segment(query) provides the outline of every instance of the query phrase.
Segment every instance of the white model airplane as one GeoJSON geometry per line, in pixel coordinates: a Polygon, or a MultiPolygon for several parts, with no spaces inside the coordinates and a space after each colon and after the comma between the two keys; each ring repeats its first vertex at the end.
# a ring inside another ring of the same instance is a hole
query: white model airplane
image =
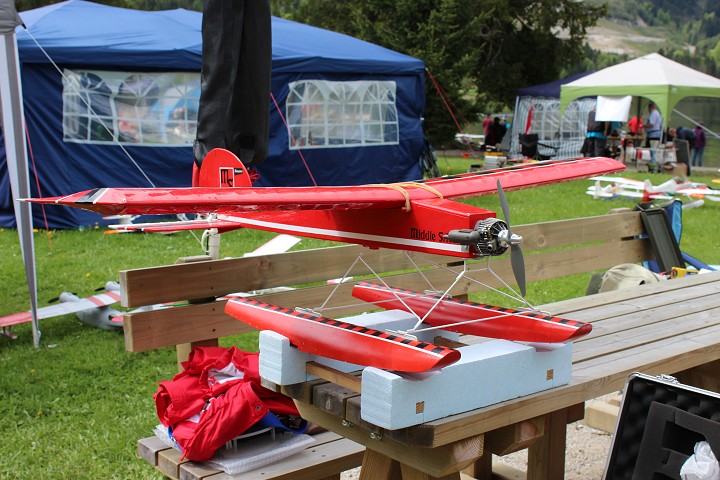
{"type": "Polygon", "coordinates": [[[703,199],[720,202],[720,190],[714,190],[703,184],[692,182],[676,177],[654,187],[649,179],[642,181],[620,177],[606,176],[590,177],[594,184],[587,188],[586,193],[596,198],[616,198],[620,196],[640,199],[646,201],[652,199],[667,200],[682,197],[686,197],[694,201],[684,205],[684,208],[703,205],[703,199]]]}
{"type": "MultiPolygon", "coordinates": [[[[59,303],[43,307],[38,309],[38,319],[41,320],[75,313],[78,318],[85,323],[107,330],[117,330],[123,327],[123,313],[109,306],[120,301],[120,286],[117,282],[109,281],[104,286],[105,292],[82,298],[71,292],[63,292],[50,302],[60,301],[59,303]]],[[[257,256],[285,252],[301,241],[301,239],[292,235],[282,234],[276,236],[256,249],[243,255],[245,257],[257,256]]],[[[30,310],[0,317],[0,334],[13,339],[18,337],[11,331],[14,325],[31,322],[32,318],[30,310]]],[[[139,308],[135,311],[143,311],[169,307],[171,305],[163,305],[159,304],[139,308]]],[[[263,293],[271,293],[271,291],[234,293],[228,297],[248,296],[263,293]]],[[[290,287],[276,287],[276,292],[290,287]]]]}
{"type": "MultiPolygon", "coordinates": [[[[70,292],[62,292],[57,299],[60,303],[43,307],[38,309],[38,319],[45,319],[74,313],[84,322],[105,329],[115,329],[122,328],[122,318],[114,319],[121,314],[108,306],[120,301],[120,287],[118,283],[110,281],[105,284],[105,292],[82,298],[70,292]]],[[[13,339],[18,337],[12,333],[12,326],[29,322],[33,319],[30,310],[0,317],[0,334],[13,339]]]]}

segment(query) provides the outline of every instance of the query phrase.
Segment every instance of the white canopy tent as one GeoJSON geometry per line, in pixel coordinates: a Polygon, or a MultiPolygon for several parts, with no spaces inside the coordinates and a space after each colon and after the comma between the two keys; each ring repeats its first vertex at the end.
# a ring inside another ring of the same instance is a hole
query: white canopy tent
{"type": "Polygon", "coordinates": [[[561,115],[572,101],[580,97],[613,96],[625,96],[644,97],[655,103],[664,119],[669,119],[670,114],[681,99],[689,97],[701,97],[720,98],[720,79],[703,73],[666,58],[659,54],[653,53],[633,60],[609,67],[561,86],[560,105],[561,115]]]}

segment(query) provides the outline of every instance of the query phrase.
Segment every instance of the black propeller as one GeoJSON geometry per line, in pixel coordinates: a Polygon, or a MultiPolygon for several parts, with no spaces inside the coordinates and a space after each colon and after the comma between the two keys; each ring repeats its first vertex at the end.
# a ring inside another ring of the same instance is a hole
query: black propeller
{"type": "Polygon", "coordinates": [[[507,230],[502,232],[498,235],[498,240],[510,248],[510,257],[511,265],[516,282],[523,297],[526,295],[526,281],[524,257],[520,245],[523,238],[512,233],[511,227],[509,207],[504,193],[502,189],[500,180],[498,178],[497,183],[498,194],[505,221],[507,225],[507,230]]]}

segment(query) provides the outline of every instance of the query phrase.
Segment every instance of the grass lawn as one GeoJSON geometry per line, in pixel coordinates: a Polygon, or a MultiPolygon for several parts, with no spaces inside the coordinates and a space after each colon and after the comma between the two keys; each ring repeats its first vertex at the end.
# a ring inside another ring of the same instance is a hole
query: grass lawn
{"type": "MultiPolygon", "coordinates": [[[[171,378],[176,371],[174,349],[164,349],[141,353],[125,353],[122,333],[101,330],[85,325],[72,315],[42,321],[42,344],[40,349],[33,349],[30,325],[15,326],[16,340],[0,336],[0,365],[2,369],[0,413],[0,430],[4,435],[0,448],[0,478],[56,479],[73,478],[163,478],[135,456],[136,440],[150,434],[157,421],[152,397],[158,381],[171,378]]],[[[108,280],[115,280],[121,270],[173,263],[177,257],[202,253],[197,239],[188,233],[169,235],[106,235],[100,230],[37,232],[35,238],[40,305],[65,290],[87,297],[108,280]]],[[[595,200],[585,194],[589,181],[577,181],[508,193],[513,225],[603,214],[612,208],[635,206],[632,200],[595,200]]],[[[685,211],[681,249],[708,263],[720,265],[720,251],[717,238],[720,204],[708,202],[703,207],[685,211]]],[[[27,309],[27,293],[16,230],[0,230],[0,270],[2,274],[0,316],[27,309]]],[[[528,300],[536,305],[582,295],[587,285],[589,274],[528,285],[528,300]]],[[[240,231],[224,235],[221,244],[221,256],[238,256],[257,247],[273,235],[261,232],[240,231]]],[[[442,173],[464,172],[471,160],[440,158],[442,173]]],[[[223,339],[223,346],[236,345],[247,350],[255,349],[256,335],[247,335],[223,339]]],[[[496,195],[470,200],[474,204],[498,211],[499,207],[496,195]]],[[[656,184],[668,179],[667,175],[628,173],[624,176],[640,179],[649,178],[656,184]]],[[[321,242],[303,240],[297,249],[321,246],[321,242]]],[[[693,177],[694,181],[711,182],[709,177],[693,177]]]]}

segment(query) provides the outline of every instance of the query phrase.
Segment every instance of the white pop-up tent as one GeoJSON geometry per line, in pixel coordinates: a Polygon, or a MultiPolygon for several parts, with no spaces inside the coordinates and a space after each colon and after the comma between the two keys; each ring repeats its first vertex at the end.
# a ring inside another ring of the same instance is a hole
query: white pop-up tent
{"type": "Polygon", "coordinates": [[[701,97],[720,98],[720,79],[698,71],[666,58],[659,54],[655,53],[603,69],[597,72],[561,86],[560,103],[561,116],[571,101],[582,97],[609,96],[622,96],[645,97],[656,104],[663,118],[668,119],[672,111],[682,99],[690,97],[701,97]]]}

